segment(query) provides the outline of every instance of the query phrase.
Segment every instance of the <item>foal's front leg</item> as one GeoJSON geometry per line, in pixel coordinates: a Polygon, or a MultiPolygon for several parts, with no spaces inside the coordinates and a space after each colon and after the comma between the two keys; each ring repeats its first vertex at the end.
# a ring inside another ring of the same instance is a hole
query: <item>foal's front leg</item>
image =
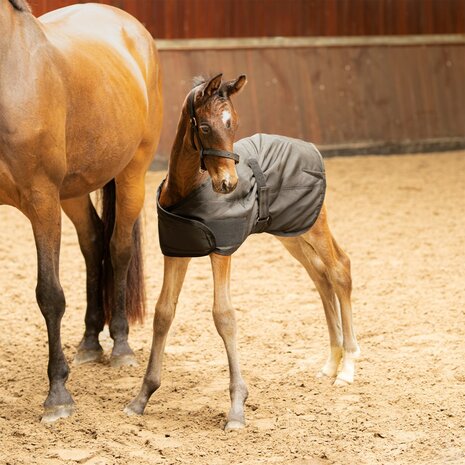
{"type": "Polygon", "coordinates": [[[191,258],[175,258],[164,256],[164,275],[162,289],[156,306],[153,324],[153,336],[151,352],[143,383],[139,393],[124,410],[128,415],[137,414],[143,414],[146,405],[151,396],[161,385],[161,375],[163,354],[169,329],[174,318],[176,307],[189,262],[191,258]]]}
{"type": "Polygon", "coordinates": [[[214,293],[213,316],[216,328],[223,340],[226,350],[228,359],[230,375],[230,390],[231,406],[225,427],[225,431],[230,431],[239,429],[245,427],[244,404],[248,395],[247,387],[241,375],[240,370],[236,342],[236,323],[234,309],[231,302],[230,295],[230,273],[231,257],[215,254],[211,254],[211,259],[214,281],[214,293]]]}

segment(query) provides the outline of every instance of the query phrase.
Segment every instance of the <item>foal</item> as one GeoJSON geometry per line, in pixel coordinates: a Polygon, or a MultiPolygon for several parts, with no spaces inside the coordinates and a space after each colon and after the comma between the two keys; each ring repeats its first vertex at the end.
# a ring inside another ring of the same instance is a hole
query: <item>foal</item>
{"type": "MultiPolygon", "coordinates": [[[[321,167],[321,171],[303,169],[306,180],[313,176],[313,188],[307,191],[309,196],[319,192],[320,204],[305,216],[291,209],[291,221],[295,222],[299,214],[306,221],[307,216],[315,216],[309,223],[312,227],[297,235],[282,235],[278,238],[293,256],[303,265],[314,282],[323,302],[330,338],[330,356],[318,375],[335,378],[334,385],[341,386],[352,382],[354,377],[354,361],[360,352],[352,325],[351,296],[351,278],[349,258],[336,243],[330,232],[323,203],[325,181],[321,157],[313,145],[279,136],[258,135],[240,141],[234,147],[241,157],[241,162],[235,167],[239,157],[232,151],[237,124],[237,115],[229,97],[238,93],[247,82],[245,76],[223,83],[221,74],[207,81],[197,84],[185,100],[170,158],[168,175],[160,187],[158,201],[160,241],[164,255],[164,278],[161,293],[155,310],[153,340],[149,363],[140,392],[124,411],[129,414],[142,414],[150,397],[160,386],[163,353],[169,329],[174,317],[177,301],[191,256],[205,255],[210,252],[214,282],[213,316],[216,327],[225,344],[229,365],[231,406],[225,427],[226,432],[245,426],[244,405],[247,395],[247,388],[240,371],[236,346],[236,322],[229,289],[231,254],[238,246],[225,243],[219,233],[232,233],[217,220],[209,224],[211,230],[192,218],[181,218],[175,225],[176,216],[172,210],[184,206],[198,194],[212,188],[218,200],[225,194],[231,193],[239,186],[234,196],[244,187],[243,171],[251,169],[242,161],[251,155],[247,151],[251,143],[258,140],[278,142],[279,147],[302,147],[313,152],[313,158],[321,167]],[[172,236],[176,236],[176,226],[180,228],[182,236],[178,250],[172,236]],[[187,236],[189,228],[200,235],[198,239],[187,236]],[[182,248],[191,251],[183,254],[182,248]],[[218,243],[211,244],[216,238],[218,243]]],[[[262,209],[268,209],[266,202],[282,202],[281,198],[276,200],[263,184],[268,184],[274,175],[257,171],[252,167],[259,198],[258,217],[254,216],[254,232],[261,232],[275,222],[270,205],[270,218],[262,218],[262,209]],[[262,220],[266,226],[260,226],[262,220]]],[[[293,177],[302,176],[302,170],[294,170],[293,177]]],[[[206,205],[206,209],[216,210],[216,205],[206,205]]],[[[295,163],[289,158],[288,163],[295,163]]]]}

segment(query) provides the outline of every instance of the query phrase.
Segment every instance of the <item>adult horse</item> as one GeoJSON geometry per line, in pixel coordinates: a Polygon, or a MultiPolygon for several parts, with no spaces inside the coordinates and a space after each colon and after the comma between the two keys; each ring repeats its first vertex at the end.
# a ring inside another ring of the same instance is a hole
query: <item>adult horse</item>
{"type": "Polygon", "coordinates": [[[94,4],[65,7],[36,19],[25,0],[0,0],[0,192],[0,203],[16,207],[30,220],[37,249],[38,269],[36,297],[47,326],[49,345],[48,377],[50,383],[43,420],[52,421],[72,414],[73,400],[65,385],[69,369],[62,350],[60,335],[61,320],[65,310],[65,298],[59,280],[59,259],[61,232],[61,206],[76,227],[87,270],[87,292],[86,329],[75,359],[78,363],[98,359],[102,352],[98,338],[107,318],[114,343],[111,360],[114,365],[134,363],[134,355],[128,343],[128,321],[141,319],[143,308],[140,275],[130,284],[135,271],[140,271],[137,222],[144,200],[144,178],[159,139],[162,109],[158,56],[152,37],[135,18],[116,8],[94,4]],[[94,208],[88,193],[104,187],[104,217],[102,222],[94,208]],[[102,262],[112,264],[111,278],[105,280],[102,262]],[[109,256],[104,258],[104,229],[108,230],[109,256]],[[103,300],[111,307],[105,319],[103,300]]]}
{"type": "Polygon", "coordinates": [[[222,75],[198,83],[185,99],[170,158],[168,174],[158,193],[158,214],[160,243],[164,256],[164,277],[162,289],[155,310],[153,340],[149,362],[140,392],[126,408],[128,414],[142,414],[150,397],[160,387],[163,351],[189,261],[192,256],[210,255],[214,282],[213,316],[216,327],[224,342],[229,363],[231,406],[224,429],[233,430],[245,425],[244,404],[247,397],[247,388],[241,375],[236,346],[236,323],[230,296],[230,277],[231,255],[250,233],[267,232],[274,234],[304,267],[314,282],[321,297],[327,321],[330,341],[330,356],[318,375],[333,378],[336,387],[353,382],[355,360],[360,353],[352,323],[350,261],[331,234],[324,205],[325,176],[322,158],[313,144],[290,138],[260,134],[242,140],[233,145],[237,124],[237,115],[229,98],[240,91],[246,83],[245,75],[233,81],[222,82],[222,75]]]}

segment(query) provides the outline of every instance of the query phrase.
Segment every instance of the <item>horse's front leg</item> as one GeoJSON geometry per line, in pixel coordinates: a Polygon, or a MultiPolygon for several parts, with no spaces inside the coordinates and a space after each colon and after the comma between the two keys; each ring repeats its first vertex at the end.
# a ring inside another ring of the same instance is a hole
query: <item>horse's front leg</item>
{"type": "Polygon", "coordinates": [[[52,422],[62,417],[66,417],[72,414],[74,401],[66,388],[65,383],[68,377],[69,369],[62,349],[60,332],[61,320],[65,310],[65,297],[59,281],[59,260],[61,233],[61,211],[58,191],[53,188],[47,189],[42,186],[34,190],[25,202],[27,206],[25,212],[31,222],[37,249],[38,265],[38,277],[36,291],[37,302],[45,319],[47,327],[49,347],[49,355],[48,374],[50,386],[49,392],[44,404],[45,409],[42,422],[52,422]]]}
{"type": "Polygon", "coordinates": [[[226,349],[228,360],[230,376],[230,393],[231,405],[227,420],[225,427],[225,431],[230,431],[239,429],[245,427],[244,405],[248,395],[247,387],[243,379],[240,371],[236,340],[236,325],[235,314],[230,297],[230,277],[231,257],[215,254],[211,254],[211,259],[214,281],[214,293],[213,316],[216,328],[223,340],[226,349]]]}
{"type": "Polygon", "coordinates": [[[169,329],[174,318],[176,307],[189,262],[191,258],[174,258],[164,256],[164,275],[162,289],[155,310],[153,325],[153,336],[151,352],[143,383],[139,393],[129,405],[125,408],[125,412],[129,415],[134,414],[142,415],[150,396],[161,386],[161,375],[163,354],[169,329]]]}

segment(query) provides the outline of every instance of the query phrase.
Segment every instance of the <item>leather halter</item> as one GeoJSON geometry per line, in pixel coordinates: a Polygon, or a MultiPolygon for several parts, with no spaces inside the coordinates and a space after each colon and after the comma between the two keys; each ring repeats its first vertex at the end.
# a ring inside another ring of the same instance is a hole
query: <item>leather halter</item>
{"type": "Polygon", "coordinates": [[[201,169],[206,170],[206,167],[204,161],[204,156],[215,156],[225,158],[233,159],[237,165],[239,161],[239,156],[235,153],[223,150],[211,148],[204,148],[200,135],[194,104],[194,97],[196,91],[192,90],[188,97],[188,105],[191,128],[191,141],[192,147],[200,152],[200,157],[201,169]],[[199,148],[197,146],[195,140],[195,135],[197,137],[199,148]]]}

